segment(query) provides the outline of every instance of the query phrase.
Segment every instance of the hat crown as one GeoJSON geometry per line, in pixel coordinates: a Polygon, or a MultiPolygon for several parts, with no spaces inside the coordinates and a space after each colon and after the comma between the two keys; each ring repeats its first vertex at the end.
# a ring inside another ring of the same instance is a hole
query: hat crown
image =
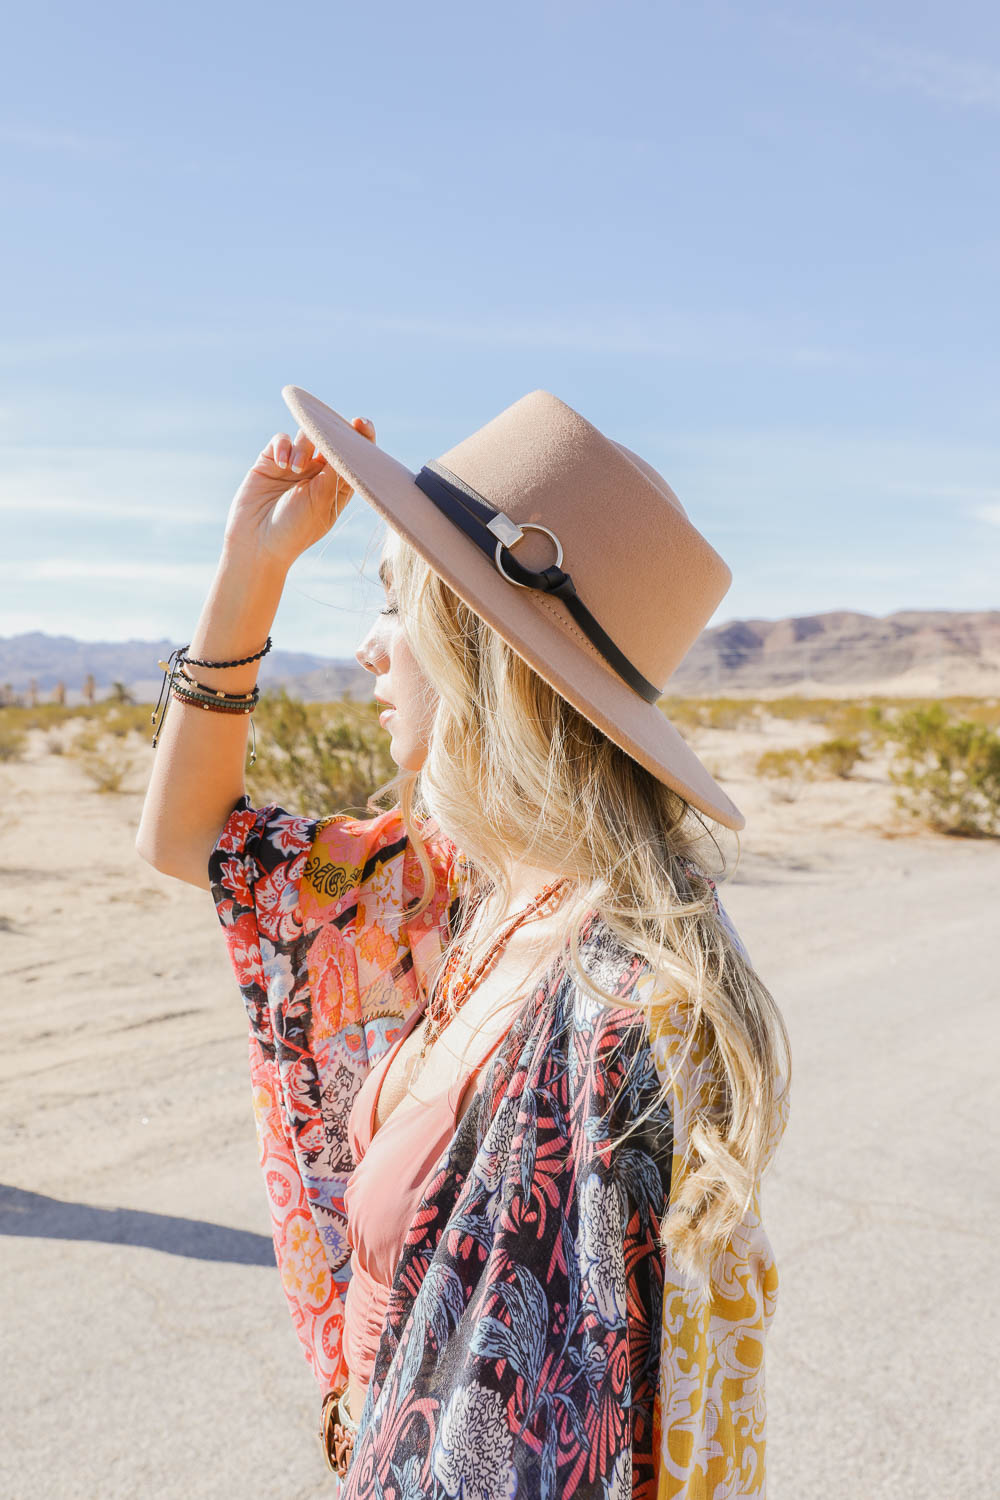
{"type": "MultiPolygon", "coordinates": [[[[541,525],[553,532],[563,546],[562,568],[571,575],[577,594],[618,647],[648,680],[662,690],[717,608],[733,580],[730,568],[694,525],[666,480],[640,456],[609,438],[554,394],[539,388],[519,399],[436,460],[520,526],[541,525]]],[[[544,533],[527,529],[512,554],[525,568],[540,570],[555,562],[554,544],[544,533]]],[[[549,613],[581,647],[608,667],[561,601],[527,589],[536,607],[549,613]]]]}

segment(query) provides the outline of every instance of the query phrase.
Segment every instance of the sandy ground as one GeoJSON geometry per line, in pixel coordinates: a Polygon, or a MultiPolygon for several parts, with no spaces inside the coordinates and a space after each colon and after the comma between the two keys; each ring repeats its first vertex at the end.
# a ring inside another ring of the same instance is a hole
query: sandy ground
{"type": "MultiPolygon", "coordinates": [[[[243,1011],[209,895],[162,876],[139,859],[133,845],[152,750],[135,739],[129,791],[98,795],[70,757],[50,754],[36,732],[25,761],[0,765],[0,944],[3,952],[0,1237],[4,1297],[0,1493],[9,1500],[199,1500],[304,1500],[331,1492],[314,1432],[318,1392],[300,1355],[274,1268],[250,1110],[243,1011]]],[[[698,732],[691,740],[749,818],[742,836],[724,835],[733,873],[721,892],[758,968],[785,1009],[795,1060],[791,1125],[765,1186],[764,1210],[781,1274],[778,1312],[768,1346],[769,1500],[947,1500],[996,1494],[1000,1476],[992,1428],[1000,1315],[993,1285],[1000,1191],[996,1115],[1000,840],[955,840],[914,832],[894,811],[883,764],[866,764],[852,781],[809,785],[788,801],[752,775],[761,749],[824,738],[823,731],[769,723],[758,732],[698,732]]]]}

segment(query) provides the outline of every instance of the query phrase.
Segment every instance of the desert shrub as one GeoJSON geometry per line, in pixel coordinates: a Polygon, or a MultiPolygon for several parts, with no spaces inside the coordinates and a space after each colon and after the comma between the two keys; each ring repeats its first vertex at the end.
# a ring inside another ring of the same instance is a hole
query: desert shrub
{"type": "Polygon", "coordinates": [[[964,717],[976,723],[1000,730],[1000,698],[964,698],[947,700],[948,705],[952,707],[964,717]]]}
{"type": "Polygon", "coordinates": [[[895,797],[896,805],[923,819],[931,828],[944,833],[969,836],[996,835],[1000,830],[1000,736],[987,725],[967,719],[952,719],[943,703],[938,702],[903,713],[894,727],[898,745],[889,774],[891,781],[903,789],[895,797]]]}
{"type": "Polygon", "coordinates": [[[884,704],[862,700],[841,700],[831,705],[829,712],[823,721],[834,739],[852,739],[870,744],[879,744],[884,737],[888,723],[884,704]]]}
{"type": "Polygon", "coordinates": [[[682,731],[686,729],[690,730],[699,727],[699,701],[694,699],[667,696],[658,699],[658,706],[676,728],[682,731]]]}
{"type": "Polygon", "coordinates": [[[894,730],[894,718],[883,704],[873,704],[864,706],[864,712],[860,724],[852,727],[852,731],[859,734],[872,748],[879,748],[892,738],[894,730]]]}
{"type": "Polygon", "coordinates": [[[102,738],[100,726],[84,722],[83,727],[78,728],[70,743],[69,754],[80,757],[97,753],[102,738]]]}
{"type": "Polygon", "coordinates": [[[246,788],[256,806],[274,800],[300,815],[326,816],[343,811],[353,816],[368,816],[366,801],[374,790],[398,771],[388,752],[389,736],[377,722],[377,703],[342,700],[323,704],[309,703],[290,697],[284,688],[262,693],[255,714],[257,760],[245,773],[246,788]]]}
{"type": "Polygon", "coordinates": [[[68,706],[56,703],[43,703],[32,707],[28,705],[14,705],[0,708],[0,717],[8,717],[24,730],[37,729],[48,732],[59,728],[68,723],[75,724],[80,722],[111,726],[123,724],[145,733],[149,725],[153,704],[142,705],[109,697],[93,704],[83,703],[68,706]]]}
{"type": "Polygon", "coordinates": [[[123,784],[134,768],[134,759],[125,752],[124,746],[108,742],[101,736],[94,748],[80,749],[79,744],[73,748],[84,774],[99,793],[117,793],[127,789],[123,784]]]}
{"type": "Polygon", "coordinates": [[[127,753],[124,742],[132,726],[128,723],[122,724],[104,714],[81,713],[78,717],[80,722],[73,726],[74,732],[64,747],[64,753],[78,762],[83,773],[100,793],[117,793],[128,789],[124,784],[135,765],[133,757],[127,753]]]}
{"type": "Polygon", "coordinates": [[[718,697],[685,698],[667,696],[659,700],[659,706],[676,727],[689,729],[706,728],[726,730],[744,727],[748,722],[755,725],[759,716],[756,700],[718,697]]]}
{"type": "Polygon", "coordinates": [[[34,729],[49,730],[58,727],[77,716],[78,710],[70,706],[54,703],[45,703],[34,706],[24,705],[10,711],[16,713],[20,724],[26,729],[34,729]]]}
{"type": "Polygon", "coordinates": [[[807,762],[820,775],[845,779],[849,777],[857,761],[862,758],[862,749],[858,740],[843,736],[828,739],[804,752],[807,762]]]}
{"type": "Polygon", "coordinates": [[[144,705],[107,700],[100,705],[101,712],[99,717],[104,729],[117,738],[127,738],[131,732],[136,731],[152,739],[152,728],[150,723],[151,709],[144,705]]]}
{"type": "Polygon", "coordinates": [[[27,737],[26,731],[12,716],[12,710],[0,710],[0,761],[17,761],[23,758],[27,737]]]}
{"type": "Polygon", "coordinates": [[[756,774],[771,783],[774,794],[783,800],[792,801],[799,796],[805,782],[815,775],[813,763],[809,760],[807,752],[792,748],[766,751],[756,761],[756,774]]]}
{"type": "Polygon", "coordinates": [[[707,728],[729,730],[737,729],[745,726],[748,721],[756,722],[754,703],[750,700],[719,697],[703,700],[701,707],[701,724],[707,728]]]}
{"type": "Polygon", "coordinates": [[[840,706],[840,700],[802,697],[797,694],[764,700],[764,706],[768,714],[776,718],[801,722],[827,724],[840,706]]]}

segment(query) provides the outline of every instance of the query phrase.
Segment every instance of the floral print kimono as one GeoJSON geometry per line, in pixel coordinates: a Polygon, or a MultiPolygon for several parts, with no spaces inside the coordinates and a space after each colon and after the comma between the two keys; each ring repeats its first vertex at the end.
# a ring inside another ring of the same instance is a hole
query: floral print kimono
{"type": "MultiPolygon", "coordinates": [[[[534,1500],[571,1495],[579,1500],[731,1500],[765,1494],[764,1336],[775,1306],[776,1271],[755,1198],[731,1240],[710,1293],[695,1288],[658,1244],[658,1222],[684,1177],[687,1133],[705,1070],[696,1053],[680,1068],[668,1100],[621,1148],[608,1145],[653,1100],[681,1051],[680,1021],[652,1039],[644,1015],[597,1003],[556,962],[523,1004],[442,1156],[404,1243],[348,1474],[342,1482],[342,1500],[534,1500]]],[[[366,819],[298,817],[273,804],[255,809],[244,795],[229,816],[209,860],[212,894],[247,1011],[253,1099],[279,1272],[305,1355],[323,1391],[348,1378],[342,1351],[344,1299],[351,1272],[343,1195],[354,1165],[346,1126],[354,1095],[415,1008],[426,1004],[438,957],[458,915],[459,852],[430,823],[423,827],[436,880],[433,901],[410,923],[400,913],[420,895],[422,872],[397,810],[366,819]]],[[[580,942],[586,970],[610,993],[634,1002],[651,993],[652,975],[592,911],[580,942]]]]}

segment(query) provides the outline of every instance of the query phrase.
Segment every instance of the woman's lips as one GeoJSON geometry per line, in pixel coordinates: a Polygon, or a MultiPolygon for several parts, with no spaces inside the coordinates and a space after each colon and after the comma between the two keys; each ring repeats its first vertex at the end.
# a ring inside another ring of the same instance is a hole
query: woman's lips
{"type": "Polygon", "coordinates": [[[381,725],[385,720],[394,710],[391,706],[389,706],[382,710],[378,717],[381,725]]]}

